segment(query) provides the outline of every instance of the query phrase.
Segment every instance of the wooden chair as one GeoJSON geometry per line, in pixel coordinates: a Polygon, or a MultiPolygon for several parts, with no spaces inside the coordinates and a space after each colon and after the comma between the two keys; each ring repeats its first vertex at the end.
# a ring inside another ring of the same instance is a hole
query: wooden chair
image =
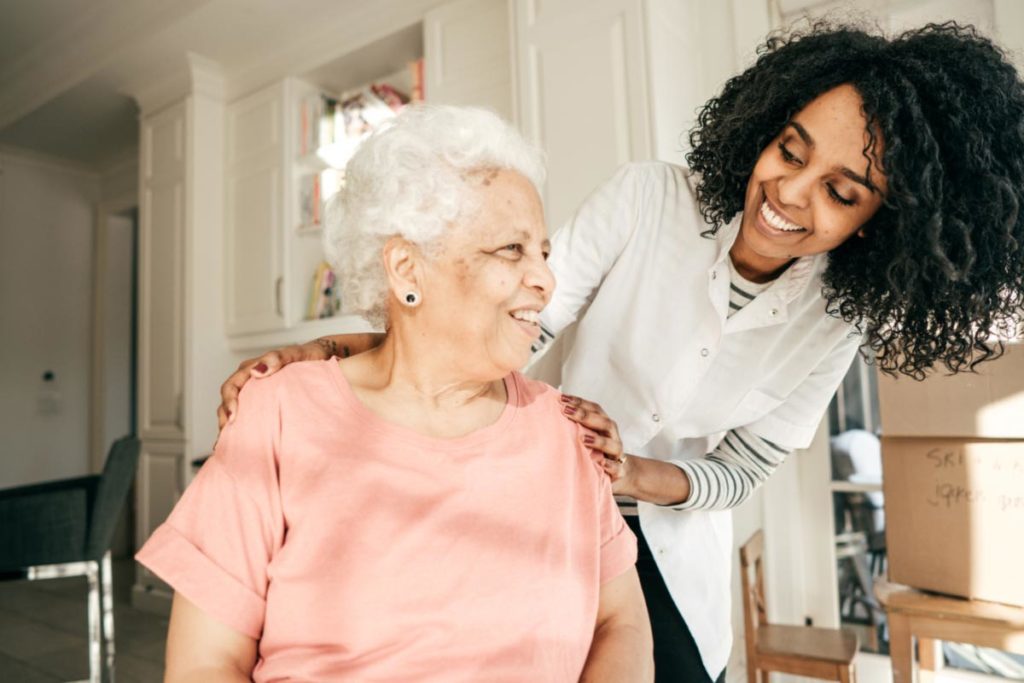
{"type": "Polygon", "coordinates": [[[764,594],[764,575],[762,561],[764,544],[763,531],[759,530],[740,549],[740,564],[747,661],[748,683],[767,683],[767,672],[777,672],[847,683],[855,681],[854,659],[859,645],[857,635],[845,630],[768,624],[764,594]]]}

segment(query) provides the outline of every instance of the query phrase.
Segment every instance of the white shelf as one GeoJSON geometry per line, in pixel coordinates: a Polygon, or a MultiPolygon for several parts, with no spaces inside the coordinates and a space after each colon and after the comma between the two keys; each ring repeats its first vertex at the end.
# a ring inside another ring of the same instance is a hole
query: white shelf
{"type": "Polygon", "coordinates": [[[228,341],[231,351],[242,351],[263,352],[290,345],[303,343],[324,335],[358,333],[379,332],[360,316],[347,315],[315,320],[305,320],[288,329],[233,337],[228,341]]]}
{"type": "Polygon", "coordinates": [[[852,493],[861,492],[865,493],[880,492],[883,490],[881,482],[860,483],[856,482],[834,480],[830,484],[830,490],[834,492],[843,492],[852,493]]]}

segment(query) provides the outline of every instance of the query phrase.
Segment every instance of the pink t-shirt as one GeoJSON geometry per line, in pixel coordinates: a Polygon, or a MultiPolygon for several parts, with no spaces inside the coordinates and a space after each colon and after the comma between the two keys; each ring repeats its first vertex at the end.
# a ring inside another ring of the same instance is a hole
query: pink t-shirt
{"type": "Polygon", "coordinates": [[[593,639],[600,585],[628,570],[635,562],[636,542],[614,505],[608,480],[578,439],[580,427],[562,417],[557,390],[514,373],[506,379],[509,403],[495,424],[456,439],[434,439],[382,419],[359,402],[336,361],[295,363],[268,378],[246,384],[236,421],[224,430],[215,450],[168,518],[139,552],[137,559],[215,619],[260,642],[254,681],[489,681],[577,681],[593,639]]]}

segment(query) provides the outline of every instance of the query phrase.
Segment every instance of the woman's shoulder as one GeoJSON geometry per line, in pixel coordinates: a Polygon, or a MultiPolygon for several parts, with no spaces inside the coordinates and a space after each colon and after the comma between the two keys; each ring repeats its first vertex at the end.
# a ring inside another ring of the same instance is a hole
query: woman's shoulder
{"type": "Polygon", "coordinates": [[[266,409],[278,409],[284,405],[298,403],[312,399],[322,401],[335,387],[334,371],[338,361],[334,359],[329,360],[299,361],[290,363],[267,377],[250,379],[242,388],[239,394],[239,412],[245,410],[247,406],[254,406],[266,409]]]}
{"type": "Polygon", "coordinates": [[[668,162],[656,160],[627,162],[620,167],[617,174],[623,181],[629,181],[654,189],[671,187],[684,190],[689,194],[693,195],[697,177],[688,167],[668,162]]]}

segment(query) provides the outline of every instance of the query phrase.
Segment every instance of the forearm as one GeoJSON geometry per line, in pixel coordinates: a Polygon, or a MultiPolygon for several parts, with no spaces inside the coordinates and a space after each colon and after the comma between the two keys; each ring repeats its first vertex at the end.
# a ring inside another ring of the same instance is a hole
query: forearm
{"type": "Polygon", "coordinates": [[[653,661],[650,654],[652,648],[650,628],[647,624],[622,624],[606,623],[597,629],[579,683],[616,682],[644,682],[653,681],[653,661]]]}
{"type": "Polygon", "coordinates": [[[384,340],[384,335],[379,333],[353,333],[351,334],[326,335],[315,340],[325,351],[330,357],[346,357],[367,351],[378,346],[384,340]]]}
{"type": "Polygon", "coordinates": [[[690,496],[675,507],[681,510],[721,510],[733,508],[743,503],[780,466],[792,449],[770,442],[745,428],[741,427],[730,431],[718,445],[714,451],[703,458],[676,463],[690,481],[690,496]]]}
{"type": "Polygon", "coordinates": [[[614,486],[615,493],[629,496],[638,500],[659,505],[675,505],[689,498],[691,491],[691,483],[686,474],[674,464],[654,459],[631,455],[627,455],[629,475],[614,486]]]}

